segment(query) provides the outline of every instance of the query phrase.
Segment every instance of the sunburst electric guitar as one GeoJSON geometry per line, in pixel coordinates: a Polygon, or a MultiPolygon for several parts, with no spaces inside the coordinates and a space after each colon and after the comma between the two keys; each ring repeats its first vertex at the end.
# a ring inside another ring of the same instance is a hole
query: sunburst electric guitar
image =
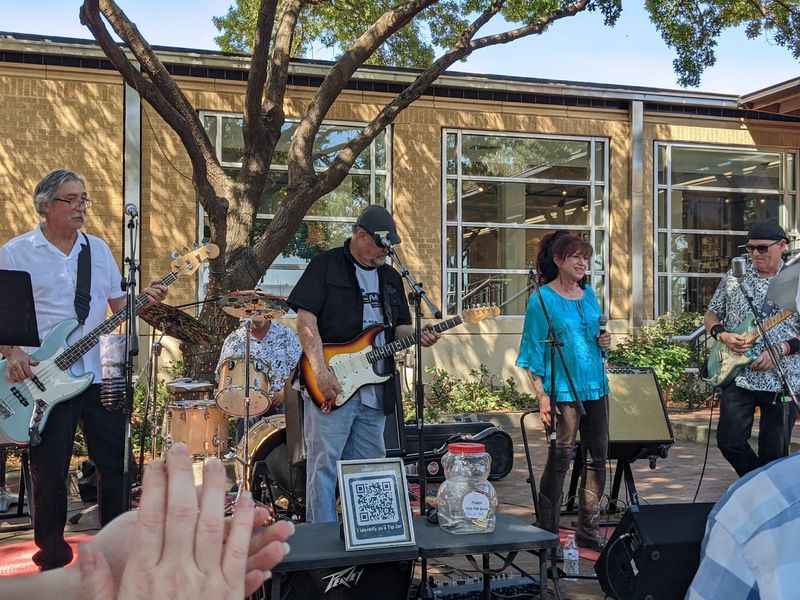
{"type": "MultiPolygon", "coordinates": [[[[740,373],[758,357],[751,349],[744,353],[738,353],[731,350],[721,341],[716,341],[710,351],[707,363],[707,381],[715,387],[725,387],[733,381],[740,373]]],[[[752,315],[746,319],[734,330],[729,332],[742,335],[749,344],[753,344],[762,335],[757,327],[753,327],[755,323],[752,315]]],[[[796,313],[792,311],[785,310],[762,322],[763,331],[768,331],[796,313]]]]}
{"type": "MultiPolygon", "coordinates": [[[[381,324],[365,330],[349,343],[323,344],[323,356],[328,367],[336,376],[342,388],[341,392],[330,406],[331,410],[341,407],[363,386],[380,383],[389,379],[391,375],[379,375],[375,370],[376,363],[412,346],[418,341],[415,335],[403,337],[383,346],[376,347],[372,346],[376,337],[384,328],[381,324]]],[[[464,323],[474,323],[500,314],[500,309],[496,307],[466,309],[461,315],[441,322],[431,327],[433,331],[440,333],[464,323]]],[[[300,367],[307,390],[313,401],[322,409],[328,405],[318,386],[316,376],[307,355],[303,355],[300,362],[300,367]]]]}
{"type": "MultiPolygon", "coordinates": [[[[19,383],[10,383],[7,377],[7,360],[0,360],[0,444],[39,444],[41,433],[54,406],[79,394],[93,382],[94,374],[88,373],[76,377],[69,372],[70,367],[99,342],[100,336],[111,332],[127,318],[127,308],[123,308],[71,345],[67,345],[67,338],[78,326],[78,321],[74,319],[63,320],[50,333],[31,357],[39,364],[31,368],[33,376],[19,383]]],[[[171,271],[159,282],[168,287],[181,276],[195,272],[203,261],[219,256],[219,248],[211,243],[176,258],[171,264],[171,271]]],[[[134,311],[136,312],[149,303],[149,297],[142,293],[136,300],[134,311]]]]}

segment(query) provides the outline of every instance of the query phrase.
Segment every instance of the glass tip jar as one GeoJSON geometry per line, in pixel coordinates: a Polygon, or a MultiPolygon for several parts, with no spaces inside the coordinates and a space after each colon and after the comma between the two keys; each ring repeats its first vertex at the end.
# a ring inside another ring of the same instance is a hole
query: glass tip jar
{"type": "Polygon", "coordinates": [[[439,526],[444,530],[456,534],[490,533],[495,530],[497,498],[494,487],[488,480],[491,466],[491,456],[487,453],[483,444],[477,443],[450,443],[442,461],[446,478],[439,488],[437,495],[437,509],[439,526]]]}

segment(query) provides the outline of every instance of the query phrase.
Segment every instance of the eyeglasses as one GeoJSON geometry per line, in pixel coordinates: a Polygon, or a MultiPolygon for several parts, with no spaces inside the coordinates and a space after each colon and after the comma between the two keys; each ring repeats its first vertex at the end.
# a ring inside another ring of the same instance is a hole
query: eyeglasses
{"type": "Polygon", "coordinates": [[[73,208],[77,207],[82,208],[84,207],[88,209],[91,204],[91,200],[88,195],[85,193],[80,196],[75,196],[71,198],[60,198],[56,197],[52,200],[63,202],[70,205],[73,208]]]}
{"type": "Polygon", "coordinates": [[[769,248],[779,243],[783,240],[777,240],[769,244],[762,244],[756,245],[746,244],[744,247],[748,253],[753,253],[764,254],[768,252],[769,248]]]}

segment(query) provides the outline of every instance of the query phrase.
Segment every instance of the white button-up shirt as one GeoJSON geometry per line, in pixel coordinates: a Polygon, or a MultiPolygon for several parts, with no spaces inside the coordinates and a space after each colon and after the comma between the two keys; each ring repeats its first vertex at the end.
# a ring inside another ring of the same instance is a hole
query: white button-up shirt
{"type": "MultiPolygon", "coordinates": [[[[77,276],[78,255],[85,240],[80,232],[70,252],[66,255],[46,239],[39,226],[31,231],[12,239],[0,248],[0,269],[18,270],[30,273],[34,298],[39,337],[42,342],[56,325],[64,320],[76,318],[74,305],[77,276]]],[[[90,241],[91,259],[91,297],[90,310],[85,323],[69,336],[68,341],[71,345],[106,319],[109,300],[123,297],[120,271],[108,245],[101,238],[86,234],[90,241]]],[[[102,376],[99,347],[96,345],[71,367],[71,372],[76,375],[92,371],[95,377],[94,382],[99,384],[102,376]]]]}

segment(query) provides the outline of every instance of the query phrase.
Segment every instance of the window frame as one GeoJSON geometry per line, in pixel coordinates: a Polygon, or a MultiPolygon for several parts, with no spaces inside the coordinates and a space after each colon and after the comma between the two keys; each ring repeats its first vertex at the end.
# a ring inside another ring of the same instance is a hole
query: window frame
{"type": "Polygon", "coordinates": [[[673,235],[747,236],[747,230],[727,230],[676,228],[672,227],[672,191],[756,194],[779,198],[779,223],[786,229],[789,236],[795,230],[798,200],[798,175],[800,169],[798,152],[787,149],[775,149],[752,146],[722,144],[724,145],[683,142],[674,142],[667,140],[653,140],[653,194],[652,198],[653,218],[653,313],[656,318],[666,314],[673,314],[673,278],[723,278],[726,273],[704,272],[677,272],[672,269],[673,260],[671,248],[673,235]],[[781,189],[745,188],[672,184],[672,148],[685,148],[737,153],[767,153],[780,155],[781,164],[781,189]],[[659,270],[660,240],[661,233],[666,235],[665,260],[665,270],[659,270]],[[664,191],[666,226],[659,223],[659,194],[664,191]],[[660,283],[662,277],[666,283],[667,310],[661,310],[660,301],[661,290],[660,283]],[[664,165],[666,183],[659,183],[659,152],[665,152],[664,165]],[[794,156],[794,176],[795,190],[790,189],[790,175],[787,162],[790,155],[794,156]]]}
{"type": "MultiPolygon", "coordinates": [[[[528,275],[528,269],[499,269],[465,268],[461,265],[463,228],[481,227],[522,230],[563,230],[587,232],[594,248],[598,230],[603,233],[603,270],[594,270],[594,259],[590,263],[590,285],[594,288],[595,278],[600,277],[603,281],[602,304],[606,313],[610,307],[609,255],[610,241],[610,138],[603,136],[584,136],[505,131],[492,131],[444,127],[441,132],[441,231],[441,257],[440,284],[443,314],[452,316],[463,311],[462,294],[465,275],[528,275]],[[589,188],[589,204],[588,225],[562,225],[463,221],[462,208],[462,181],[475,181],[509,183],[535,183],[580,186],[589,188]],[[588,142],[589,146],[589,176],[586,180],[463,175],[461,155],[463,135],[588,142]],[[447,231],[449,227],[456,227],[456,253],[459,263],[453,268],[449,268],[447,262],[447,231]],[[447,187],[449,181],[454,181],[456,190],[456,220],[447,220],[447,187]],[[447,136],[456,134],[456,174],[448,174],[447,136]],[[456,273],[456,313],[450,313],[448,305],[448,277],[456,273]],[[596,225],[595,208],[598,188],[602,188],[603,220],[602,225],[596,225]],[[603,178],[598,178],[596,172],[596,144],[603,144],[603,178]]],[[[500,315],[500,318],[520,319],[523,314],[500,315]]]]}

